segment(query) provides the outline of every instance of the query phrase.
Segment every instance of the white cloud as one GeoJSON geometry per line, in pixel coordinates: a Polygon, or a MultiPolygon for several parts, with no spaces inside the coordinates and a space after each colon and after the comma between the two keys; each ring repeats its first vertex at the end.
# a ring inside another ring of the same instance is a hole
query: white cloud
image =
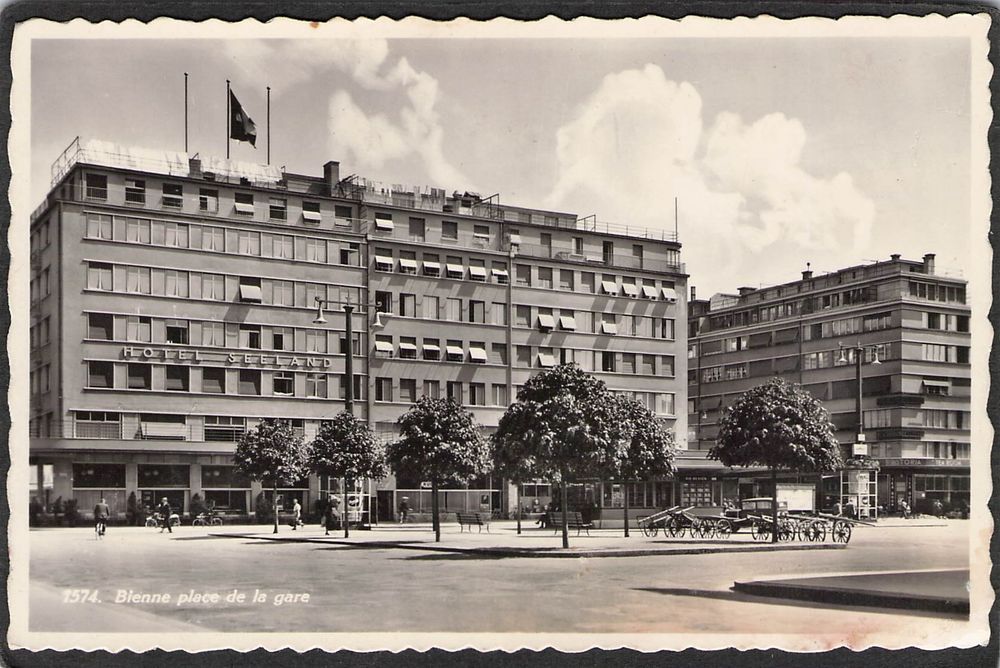
{"type": "Polygon", "coordinates": [[[721,113],[705,132],[701,97],[691,84],[669,81],[660,67],[650,64],[643,68],[610,74],[557,132],[558,177],[549,197],[549,206],[616,218],[621,222],[656,228],[673,228],[675,196],[679,201],[681,239],[685,244],[684,254],[696,272],[714,273],[713,283],[728,290],[752,276],[767,280],[790,280],[794,277],[768,277],[761,259],[775,249],[801,251],[804,259],[810,252],[854,257],[868,243],[875,207],[845,172],[826,179],[806,172],[800,162],[808,135],[800,122],[775,112],[748,124],[735,113],[721,113]]]}

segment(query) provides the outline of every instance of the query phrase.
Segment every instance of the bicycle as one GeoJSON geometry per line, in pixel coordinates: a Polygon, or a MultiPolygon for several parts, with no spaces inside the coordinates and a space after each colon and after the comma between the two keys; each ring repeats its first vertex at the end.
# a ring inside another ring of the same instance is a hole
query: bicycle
{"type": "Polygon", "coordinates": [[[223,525],[223,521],[221,517],[214,513],[204,513],[204,512],[197,515],[192,522],[192,526],[219,526],[223,525]]]}

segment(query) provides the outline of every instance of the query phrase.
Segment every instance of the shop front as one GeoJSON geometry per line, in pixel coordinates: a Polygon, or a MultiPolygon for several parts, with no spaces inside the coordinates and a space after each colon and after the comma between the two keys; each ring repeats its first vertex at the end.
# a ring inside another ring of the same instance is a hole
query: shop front
{"type": "Polygon", "coordinates": [[[901,501],[906,500],[913,512],[924,514],[935,514],[935,501],[940,503],[940,512],[961,517],[967,515],[970,501],[970,476],[968,459],[882,458],[879,476],[879,504],[887,513],[901,513],[901,501]]]}

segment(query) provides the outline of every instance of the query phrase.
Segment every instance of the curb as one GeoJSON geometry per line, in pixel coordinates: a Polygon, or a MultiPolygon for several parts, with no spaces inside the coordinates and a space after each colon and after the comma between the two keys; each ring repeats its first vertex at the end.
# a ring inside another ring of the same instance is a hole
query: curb
{"type": "Polygon", "coordinates": [[[751,581],[749,582],[735,582],[732,589],[738,592],[760,596],[782,598],[840,605],[904,609],[969,615],[969,600],[943,598],[916,594],[881,592],[858,589],[830,589],[796,584],[788,582],[764,581],[751,581]]]}
{"type": "MultiPolygon", "coordinates": [[[[702,554],[724,554],[733,553],[846,549],[847,545],[838,543],[798,544],[767,544],[730,547],[692,547],[666,548],[587,550],[564,552],[559,548],[543,548],[534,550],[517,548],[489,547],[457,547],[399,542],[387,542],[378,545],[387,549],[399,549],[503,557],[538,558],[583,558],[693,555],[702,554]]],[[[229,533],[227,534],[208,534],[216,537],[249,539],[280,542],[306,543],[336,545],[359,548],[367,548],[371,546],[362,542],[351,542],[335,539],[261,536],[255,535],[229,533]]]]}

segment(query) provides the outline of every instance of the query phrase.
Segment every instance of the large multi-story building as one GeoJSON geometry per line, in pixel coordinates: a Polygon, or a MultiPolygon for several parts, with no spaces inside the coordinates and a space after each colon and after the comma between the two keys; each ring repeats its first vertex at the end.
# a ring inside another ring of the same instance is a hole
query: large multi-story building
{"type": "MultiPolygon", "coordinates": [[[[52,190],[31,218],[31,437],[32,493],[44,504],[72,498],[87,509],[102,495],[117,513],[124,513],[129,497],[146,506],[163,495],[186,512],[195,494],[230,512],[253,512],[261,486],[234,474],[231,456],[239,436],[263,417],[287,418],[309,440],[322,420],[345,408],[345,313],[331,306],[324,325],[315,324],[316,298],[353,303],[355,409],[385,439],[396,436],[395,419],[422,395],[453,397],[469,407],[486,430],[491,430],[530,374],[569,360],[643,402],[682,436],[686,434],[686,279],[675,234],[607,224],[571,214],[502,205],[497,197],[380,184],[355,176],[342,177],[338,162],[324,164],[322,177],[301,176],[270,167],[74,142],[53,166],[52,190]]],[[[422,480],[389,479],[359,489],[374,519],[390,517],[402,493],[418,508],[430,502],[422,480]]],[[[484,478],[465,489],[444,491],[446,508],[509,509],[515,498],[500,481],[484,478]]],[[[307,508],[324,493],[340,490],[336,482],[312,477],[280,492],[285,499],[299,498],[307,508]]],[[[634,506],[657,505],[674,494],[670,481],[632,485],[634,506]]],[[[621,486],[595,485],[585,493],[611,514],[621,500],[621,486]]],[[[522,488],[525,499],[548,496],[547,482],[522,488]]]]}
{"type": "MultiPolygon", "coordinates": [[[[878,461],[878,472],[864,477],[872,483],[865,491],[842,485],[842,474],[831,474],[817,487],[820,505],[828,507],[848,496],[873,516],[878,508],[895,511],[901,498],[919,509],[937,499],[951,507],[969,503],[970,417],[969,312],[965,281],[936,270],[934,254],[928,254],[919,262],[893,255],[888,261],[850,267],[820,276],[804,270],[801,280],[762,289],[742,288],[737,295],[715,295],[709,300],[695,300],[693,292],[689,303],[688,382],[689,446],[696,451],[714,446],[722,411],[745,391],[776,375],[803,386],[828,409],[846,458],[852,458],[858,430],[855,351],[862,351],[862,424],[868,459],[878,461]]],[[[753,496],[764,489],[754,472],[719,471],[712,483],[717,496],[753,496]]],[[[783,480],[799,478],[788,473],[783,480]]]]}

